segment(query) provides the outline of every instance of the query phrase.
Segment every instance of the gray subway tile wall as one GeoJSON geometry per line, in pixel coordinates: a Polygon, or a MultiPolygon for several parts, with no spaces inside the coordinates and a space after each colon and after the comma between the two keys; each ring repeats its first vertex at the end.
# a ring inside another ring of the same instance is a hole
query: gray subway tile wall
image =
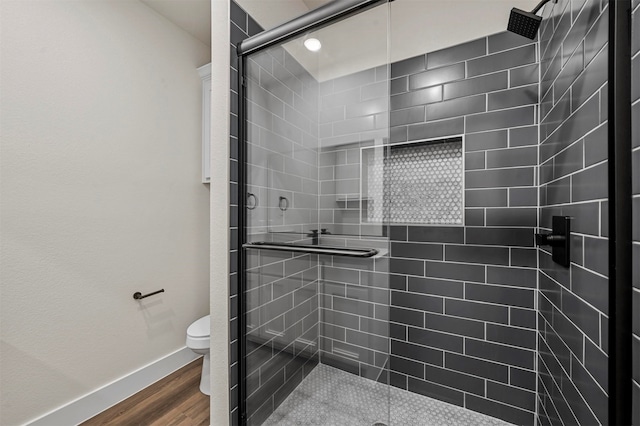
{"type": "Polygon", "coordinates": [[[571,215],[574,246],[570,270],[552,262],[548,246],[539,248],[538,339],[538,406],[540,425],[577,424],[607,424],[607,371],[597,363],[607,364],[607,294],[608,278],[606,225],[596,218],[607,208],[606,99],[608,41],[607,24],[608,6],[598,1],[570,2],[566,0],[547,4],[541,28],[541,50],[540,197],[540,227],[543,232],[550,231],[552,215],[571,215]]]}
{"type": "MultiPolygon", "coordinates": [[[[633,215],[634,219],[633,228],[633,262],[635,266],[633,273],[633,328],[633,398],[634,402],[633,425],[640,426],[640,265],[640,227],[640,223],[637,219],[640,215],[640,99],[640,68],[639,64],[640,52],[640,1],[633,0],[632,29],[632,55],[633,59],[632,80],[633,92],[632,103],[632,147],[633,163],[632,167],[633,183],[633,215]]],[[[606,372],[596,368],[601,356],[597,350],[590,348],[593,355],[591,364],[586,367],[597,378],[602,382],[606,377],[606,372]]],[[[592,299],[598,297],[594,293],[590,295],[592,299]]]]}
{"type": "MultiPolygon", "coordinates": [[[[535,375],[536,317],[535,313],[536,251],[533,247],[534,229],[537,225],[537,193],[538,129],[537,123],[538,85],[537,44],[507,32],[391,64],[390,99],[390,142],[410,142],[464,135],[466,155],[466,226],[429,226],[394,224],[389,229],[391,283],[390,310],[391,357],[387,366],[393,385],[520,424],[534,424],[536,379],[535,375]],[[506,390],[513,392],[513,400],[499,395],[506,390]]],[[[371,136],[369,121],[352,126],[346,110],[370,117],[385,111],[359,108],[366,87],[371,84],[371,71],[360,80],[349,77],[350,84],[340,93],[335,81],[322,82],[320,114],[328,132],[320,135],[321,155],[320,225],[335,234],[364,235],[360,222],[360,149],[388,143],[384,132],[371,136]],[[346,122],[351,133],[342,134],[346,122]]],[[[369,319],[377,312],[367,304],[362,310],[345,312],[345,307],[353,307],[346,297],[332,293],[335,282],[352,289],[362,284],[362,274],[378,265],[354,265],[350,271],[325,267],[322,318],[331,318],[331,333],[323,333],[322,361],[339,359],[335,364],[355,373],[364,369],[335,347],[349,331],[360,325],[352,316],[369,319]],[[350,316],[335,317],[339,312],[350,316]]]]}

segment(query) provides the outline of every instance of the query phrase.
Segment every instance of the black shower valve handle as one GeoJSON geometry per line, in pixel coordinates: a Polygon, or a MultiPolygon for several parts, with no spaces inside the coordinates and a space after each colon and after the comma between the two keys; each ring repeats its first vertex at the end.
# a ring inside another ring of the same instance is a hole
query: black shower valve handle
{"type": "Polygon", "coordinates": [[[537,246],[550,246],[553,261],[565,267],[570,267],[571,259],[571,224],[570,226],[571,217],[567,216],[552,216],[552,231],[549,233],[535,233],[535,241],[537,246]]]}
{"type": "Polygon", "coordinates": [[[546,234],[536,234],[536,246],[561,246],[565,244],[566,240],[566,236],[562,235],[546,234]]]}

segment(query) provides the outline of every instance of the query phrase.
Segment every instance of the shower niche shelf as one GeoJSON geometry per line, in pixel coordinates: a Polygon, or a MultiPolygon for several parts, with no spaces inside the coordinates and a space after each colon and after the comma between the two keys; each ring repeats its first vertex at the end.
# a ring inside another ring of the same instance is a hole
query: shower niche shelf
{"type": "Polygon", "coordinates": [[[342,203],[361,202],[366,202],[370,201],[370,199],[366,197],[361,197],[355,196],[353,197],[337,197],[336,200],[337,203],[342,203]]]}
{"type": "Polygon", "coordinates": [[[361,199],[368,201],[362,205],[361,219],[363,223],[391,223],[437,225],[463,225],[464,207],[464,180],[463,137],[450,138],[397,144],[384,147],[367,147],[361,149],[361,199]]]}

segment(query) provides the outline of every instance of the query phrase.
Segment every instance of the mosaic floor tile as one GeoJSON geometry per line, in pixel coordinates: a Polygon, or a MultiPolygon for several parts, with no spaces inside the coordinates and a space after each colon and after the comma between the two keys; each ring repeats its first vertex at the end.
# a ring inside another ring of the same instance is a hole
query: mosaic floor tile
{"type": "Polygon", "coordinates": [[[326,365],[318,365],[295,390],[265,422],[263,426],[304,426],[308,425],[327,426],[372,426],[376,423],[382,423],[391,426],[401,425],[432,426],[453,425],[458,426],[504,426],[509,424],[500,420],[459,407],[406,391],[374,382],[326,365]]]}

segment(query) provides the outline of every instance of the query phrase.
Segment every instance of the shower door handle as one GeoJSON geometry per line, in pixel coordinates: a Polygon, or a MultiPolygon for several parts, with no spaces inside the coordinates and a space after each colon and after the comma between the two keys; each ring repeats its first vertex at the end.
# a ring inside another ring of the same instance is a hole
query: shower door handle
{"type": "Polygon", "coordinates": [[[360,248],[338,247],[334,247],[315,245],[308,245],[288,243],[256,242],[247,243],[242,246],[245,249],[256,249],[293,252],[302,253],[324,255],[340,256],[366,258],[370,258],[376,256],[379,252],[379,250],[372,248],[360,248]]]}

